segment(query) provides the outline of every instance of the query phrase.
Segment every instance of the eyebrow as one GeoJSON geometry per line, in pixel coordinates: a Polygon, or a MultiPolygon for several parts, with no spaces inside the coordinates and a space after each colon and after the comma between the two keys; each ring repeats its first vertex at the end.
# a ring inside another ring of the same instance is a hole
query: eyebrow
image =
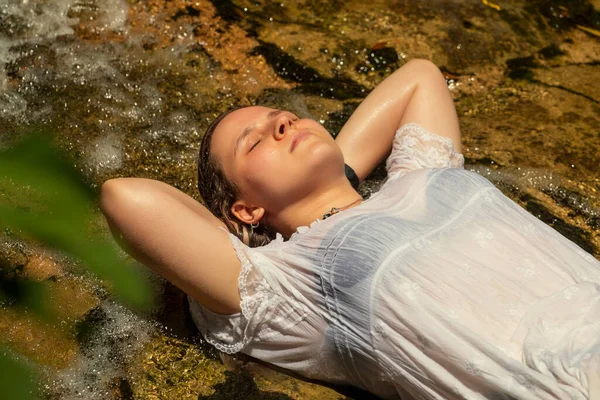
{"type": "MultiPolygon", "coordinates": [[[[244,129],[241,135],[239,135],[235,142],[234,149],[234,157],[235,157],[239,148],[241,144],[248,135],[256,128],[255,124],[249,126],[244,129]]],[[[267,119],[269,120],[277,116],[282,113],[282,110],[273,110],[267,114],[267,119]]]]}

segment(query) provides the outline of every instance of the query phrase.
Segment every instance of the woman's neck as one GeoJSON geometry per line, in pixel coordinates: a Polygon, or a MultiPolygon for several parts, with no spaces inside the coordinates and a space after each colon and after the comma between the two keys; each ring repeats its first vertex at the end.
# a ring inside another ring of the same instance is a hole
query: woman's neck
{"type": "Polygon", "coordinates": [[[347,180],[346,180],[337,185],[331,186],[324,190],[312,194],[293,204],[289,205],[278,213],[275,217],[270,217],[268,224],[287,238],[291,236],[299,226],[307,226],[317,219],[323,219],[323,216],[332,210],[332,208],[343,209],[346,207],[351,208],[360,204],[362,200],[361,196],[351,185],[347,180]]]}

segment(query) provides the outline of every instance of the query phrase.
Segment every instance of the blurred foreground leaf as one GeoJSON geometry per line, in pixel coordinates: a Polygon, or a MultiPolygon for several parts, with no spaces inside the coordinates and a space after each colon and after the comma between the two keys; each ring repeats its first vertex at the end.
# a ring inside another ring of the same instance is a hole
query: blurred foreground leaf
{"type": "Polygon", "coordinates": [[[51,320],[55,315],[55,310],[51,308],[48,299],[48,288],[45,282],[38,282],[27,279],[20,279],[17,277],[8,275],[0,267],[0,307],[6,305],[11,305],[16,303],[22,305],[35,312],[44,319],[51,320]]]}
{"type": "Polygon", "coordinates": [[[94,193],[84,182],[82,175],[54,150],[48,138],[40,135],[30,135],[27,139],[6,150],[0,152],[0,176],[4,179],[10,179],[18,185],[33,187],[40,195],[39,203],[43,205],[39,210],[19,206],[0,204],[0,227],[8,227],[16,232],[21,232],[80,259],[99,277],[110,282],[115,296],[132,306],[139,307],[149,306],[151,297],[149,285],[137,272],[121,260],[112,242],[102,237],[92,237],[86,230],[86,221],[94,204],[94,193]]]}
{"type": "Polygon", "coordinates": [[[23,363],[10,356],[11,353],[0,347],[0,391],[3,399],[35,400],[38,399],[37,392],[37,386],[34,379],[35,375],[34,371],[23,363]]]}

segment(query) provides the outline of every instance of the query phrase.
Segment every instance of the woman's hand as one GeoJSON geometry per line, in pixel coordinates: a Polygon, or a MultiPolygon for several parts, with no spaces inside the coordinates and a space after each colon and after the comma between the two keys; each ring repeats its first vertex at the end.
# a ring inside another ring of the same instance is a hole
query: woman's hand
{"type": "Polygon", "coordinates": [[[435,134],[451,138],[457,151],[461,152],[461,135],[456,110],[444,77],[436,65],[427,60],[418,59],[410,61],[379,84],[358,107],[337,136],[336,141],[342,150],[346,164],[353,168],[361,181],[390,153],[395,132],[403,125],[412,122],[435,134]]]}

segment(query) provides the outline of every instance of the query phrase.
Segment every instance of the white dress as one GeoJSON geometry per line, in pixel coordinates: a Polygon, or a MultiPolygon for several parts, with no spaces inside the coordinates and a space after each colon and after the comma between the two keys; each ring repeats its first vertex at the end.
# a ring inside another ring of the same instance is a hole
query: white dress
{"type": "Polygon", "coordinates": [[[384,398],[423,399],[600,399],[600,262],[514,203],[482,176],[462,169],[463,157],[454,152],[451,140],[430,133],[413,123],[396,131],[392,153],[387,160],[388,180],[377,193],[360,205],[300,229],[286,242],[280,237],[264,247],[251,249],[229,234],[242,266],[239,284],[242,312],[229,316],[212,313],[191,299],[190,307],[194,321],[208,342],[226,353],[241,352],[314,379],[357,386],[384,398]]]}

